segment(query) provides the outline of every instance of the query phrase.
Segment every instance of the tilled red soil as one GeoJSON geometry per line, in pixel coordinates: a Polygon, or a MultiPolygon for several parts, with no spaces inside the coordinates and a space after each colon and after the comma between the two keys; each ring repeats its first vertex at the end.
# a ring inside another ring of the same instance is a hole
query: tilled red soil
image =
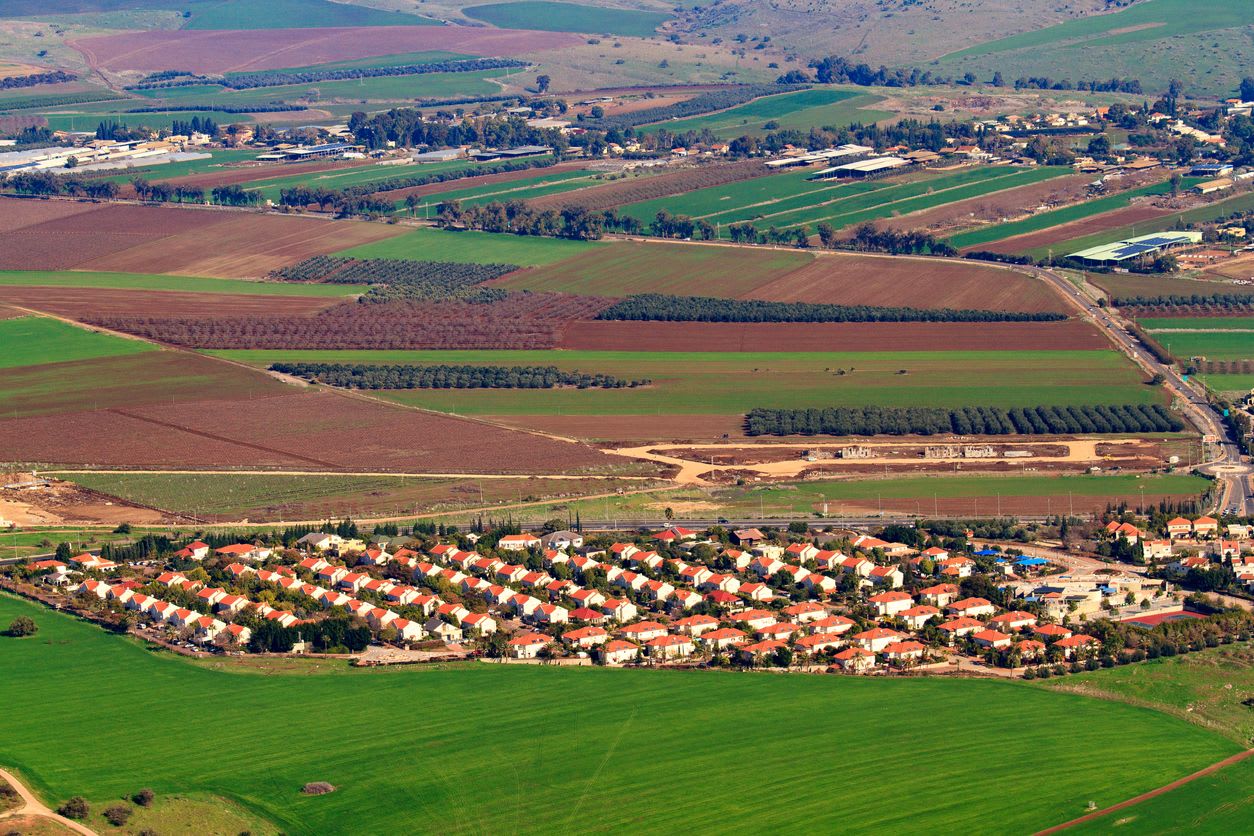
{"type": "Polygon", "coordinates": [[[690,322],[580,321],[567,325],[559,347],[567,349],[637,351],[850,351],[1015,350],[1108,349],[1110,344],[1088,324],[1074,320],[1052,322],[992,323],[718,323],[690,322]]]}
{"type": "Polygon", "coordinates": [[[0,301],[74,319],[96,316],[150,316],[195,317],[298,315],[310,315],[341,301],[330,297],[273,296],[266,295],[232,294],[90,288],[25,286],[0,286],[0,301]]]}
{"type": "Polygon", "coordinates": [[[285,164],[281,163],[260,163],[243,166],[224,167],[215,171],[156,180],[174,186],[196,187],[210,187],[224,185],[244,184],[271,178],[284,176],[317,173],[372,164],[367,161],[324,161],[318,162],[285,164]]]}
{"type": "Polygon", "coordinates": [[[1108,230],[1113,230],[1172,214],[1171,210],[1163,209],[1148,204],[1127,207],[1092,216],[1088,218],[1052,227],[1040,231],[1012,237],[965,249],[1013,254],[1102,232],[1108,230]]]}
{"type": "Polygon", "coordinates": [[[582,43],[584,36],[571,33],[513,30],[460,26],[386,26],[382,27],[239,30],[153,30],[83,38],[67,43],[82,53],[90,66],[114,71],[133,70],[153,72],[173,67],[197,73],[222,73],[276,69],[422,51],[443,50],[481,56],[510,56],[582,43]]]}

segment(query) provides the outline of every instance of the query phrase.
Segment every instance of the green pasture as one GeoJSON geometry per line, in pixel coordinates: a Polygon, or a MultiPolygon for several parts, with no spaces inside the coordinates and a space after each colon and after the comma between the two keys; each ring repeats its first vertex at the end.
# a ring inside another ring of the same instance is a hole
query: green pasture
{"type": "Polygon", "coordinates": [[[1174,357],[1186,359],[1192,357],[1201,356],[1211,360],[1254,360],[1254,320],[1248,319],[1244,321],[1247,330],[1238,332],[1211,332],[1196,330],[1189,330],[1181,332],[1158,332],[1154,334],[1155,338],[1169,350],[1174,357]]]}
{"type": "MultiPolygon", "coordinates": [[[[1056,253],[1069,253],[1153,232],[1166,231],[1188,223],[1199,223],[1221,219],[1238,212],[1243,212],[1254,209],[1254,193],[1246,193],[1214,203],[1144,221],[1135,225],[1128,225],[1050,245],[1027,250],[1024,254],[1037,258],[1045,258],[1050,251],[1056,253]]],[[[1236,288],[1228,292],[1240,292],[1240,288],[1236,288]]]]}
{"type": "MultiPolygon", "coordinates": [[[[1087,218],[1130,205],[1134,197],[1168,193],[1171,184],[1163,181],[1065,207],[1040,213],[1021,220],[987,226],[952,236],[948,240],[951,245],[960,249],[977,246],[1087,218]]],[[[1064,242],[1049,247],[1055,252],[1070,252],[1064,242]]],[[[1197,182],[1199,178],[1185,178],[1185,189],[1197,182]]],[[[1119,240],[1106,234],[1105,240],[1119,240]]]]}
{"type": "Polygon", "coordinates": [[[61,271],[0,271],[0,286],[83,287],[110,289],[144,290],[276,296],[346,297],[361,294],[362,286],[284,282],[258,281],[166,275],[61,271]]]}
{"type": "Polygon", "coordinates": [[[262,106],[274,102],[309,102],[312,108],[327,100],[355,101],[411,101],[420,99],[483,96],[499,92],[500,86],[488,80],[508,73],[509,69],[490,69],[465,72],[453,72],[311,81],[294,84],[259,87],[237,90],[217,85],[197,85],[136,91],[147,97],[160,102],[183,105],[194,104],[205,108],[262,106]]]}
{"type": "MultiPolygon", "coordinates": [[[[154,350],[149,343],[115,336],[68,324],[51,318],[32,316],[23,316],[0,320],[0,369],[15,369],[20,367],[71,362],[109,357],[121,357],[154,350]]],[[[0,414],[4,411],[0,400],[0,414]]]]}
{"type": "Polygon", "coordinates": [[[424,64],[458,60],[468,60],[477,57],[469,54],[438,50],[428,50],[330,62],[312,65],[257,71],[228,72],[223,75],[228,79],[244,76],[268,76],[342,69],[375,68],[424,64]]]}
{"type": "Polygon", "coordinates": [[[798,251],[676,245],[661,243],[617,242],[611,247],[596,250],[547,266],[518,273],[501,282],[505,287],[543,292],[555,292],[614,297],[643,293],[737,297],[809,264],[815,256],[798,251]]]}
{"type": "Polygon", "coordinates": [[[887,679],[466,664],[354,670],[335,660],[189,662],[19,599],[2,597],[0,623],[25,614],[40,625],[36,638],[1,639],[0,668],[0,757],[53,805],[74,794],[101,806],[148,786],[160,797],[184,792],[228,798],[288,833],[459,831],[555,832],[586,828],[591,821],[610,821],[639,833],[828,830],[926,833],[990,829],[987,806],[970,799],[1004,795],[1005,786],[1031,787],[1011,804],[998,804],[996,830],[1028,832],[1157,787],[1238,751],[1238,744],[1173,717],[1140,708],[1001,681],[931,678],[887,679]],[[768,803],[729,777],[751,752],[754,772],[787,789],[788,803],[768,803]],[[340,719],[340,734],[292,733],[295,705],[317,706],[321,716],[340,719]],[[893,804],[880,793],[845,793],[833,804],[832,787],[871,785],[893,775],[893,804]],[[1102,758],[1077,757],[1075,742],[1092,736],[1100,728],[1102,758]],[[310,781],[329,781],[337,791],[317,797],[299,792],[310,781]],[[58,734],[51,739],[46,724],[30,721],[56,706],[58,734]],[[161,717],[160,731],[143,732],[128,718],[161,717]],[[798,719],[837,714],[839,723],[813,723],[796,735],[798,719]],[[238,739],[248,757],[211,756],[238,739]],[[959,796],[937,787],[938,775],[964,790],[959,796]],[[927,770],[900,769],[904,758],[928,764],[927,770]],[[101,706],[126,707],[102,723],[101,706]],[[938,717],[962,733],[941,734],[938,717]],[[835,784],[815,774],[840,774],[835,784]]]}
{"type": "Polygon", "coordinates": [[[640,37],[651,37],[658,26],[672,17],[666,13],[539,0],[521,0],[512,2],[470,6],[462,10],[467,17],[483,21],[500,28],[618,35],[640,37]]]}
{"type": "Polygon", "coordinates": [[[379,10],[359,5],[321,0],[218,0],[214,2],[193,2],[177,8],[188,7],[192,14],[185,28],[196,30],[220,30],[384,26],[409,26],[438,25],[438,21],[416,15],[379,10]]]}
{"type": "Polygon", "coordinates": [[[790,129],[806,130],[812,127],[845,127],[854,121],[867,124],[892,117],[892,112],[869,109],[870,106],[882,101],[881,97],[854,89],[830,87],[818,87],[800,91],[770,95],[719,112],[683,119],[656,123],[642,129],[646,131],[664,129],[676,133],[709,130],[719,137],[726,139],[748,134],[764,134],[771,130],[790,129]],[[767,122],[777,122],[778,128],[765,129],[767,122]]]}
{"type": "Polygon", "coordinates": [[[1072,351],[928,352],[732,353],[648,351],[645,344],[639,352],[561,350],[549,351],[319,351],[223,350],[210,353],[263,367],[275,362],[390,363],[494,365],[554,365],[562,369],[608,374],[627,379],[650,379],[653,384],[636,388],[610,389],[384,390],[377,394],[402,403],[454,413],[500,415],[596,415],[741,414],[754,407],[797,408],[876,405],[888,407],[935,406],[940,407],[1054,405],[1085,405],[1162,402],[1161,390],[1142,384],[1140,374],[1115,351],[1072,351]]]}
{"type": "Polygon", "coordinates": [[[364,258],[385,258],[440,261],[464,263],[496,263],[529,266],[548,264],[606,245],[602,243],[551,238],[470,231],[449,231],[423,227],[398,236],[345,250],[334,255],[364,258]]]}
{"type": "Polygon", "coordinates": [[[1234,397],[1242,397],[1254,391],[1254,374],[1197,374],[1197,379],[1201,381],[1212,391],[1234,397]]]}
{"type": "MultiPolygon", "coordinates": [[[[586,170],[562,171],[551,171],[542,168],[533,176],[496,183],[490,183],[433,194],[422,198],[417,212],[421,213],[428,206],[433,212],[440,204],[459,200],[464,206],[498,201],[523,200],[548,194],[559,193],[595,185],[601,182],[597,174],[586,170]]],[[[400,199],[395,205],[404,208],[406,203],[400,199]]]]}

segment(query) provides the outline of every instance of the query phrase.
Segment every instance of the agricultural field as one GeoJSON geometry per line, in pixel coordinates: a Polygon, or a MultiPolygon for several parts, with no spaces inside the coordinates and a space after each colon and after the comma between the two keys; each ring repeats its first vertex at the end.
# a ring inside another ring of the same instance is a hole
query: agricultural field
{"type": "MultiPolygon", "coordinates": [[[[0,287],[57,287],[120,290],[139,290],[210,294],[316,297],[335,299],[358,295],[361,291],[360,286],[209,278],[177,275],[91,272],[85,271],[0,271],[0,287]]],[[[0,298],[4,298],[4,291],[0,289],[0,298]]]]}
{"type": "Polygon", "coordinates": [[[492,264],[498,263],[534,266],[549,264],[586,252],[610,245],[604,243],[467,231],[451,231],[426,228],[406,231],[394,238],[361,245],[335,252],[337,256],[364,258],[384,258],[492,264]]]}
{"type": "MultiPolygon", "coordinates": [[[[705,415],[738,417],[753,407],[806,408],[876,404],[882,406],[1020,406],[1028,404],[1065,405],[1160,402],[1161,392],[1143,384],[1138,373],[1114,351],[1013,351],[815,352],[729,353],[650,350],[647,339],[631,351],[437,351],[433,352],[221,351],[213,354],[263,367],[275,362],[393,363],[546,366],[653,381],[651,385],[628,389],[384,390],[376,393],[409,405],[462,414],[504,416],[634,415],[638,416],[705,415]]],[[[662,436],[665,417],[654,422],[662,436]]]]}
{"type": "MultiPolygon", "coordinates": [[[[956,235],[948,239],[951,245],[960,249],[986,249],[1005,252],[1016,252],[1049,243],[1045,238],[1053,236],[1060,242],[1072,236],[1069,229],[1055,231],[1051,228],[1101,215],[1130,205],[1134,198],[1169,193],[1170,184],[1163,181],[1065,207],[1040,213],[1024,219],[989,226],[956,235]],[[1040,236],[1031,236],[1030,233],[1049,231],[1040,236]],[[992,246],[986,246],[993,242],[1001,242],[992,246]]],[[[1196,182],[1196,178],[1186,178],[1186,188],[1196,182]]]]}
{"type": "Polygon", "coordinates": [[[175,794],[232,798],[287,833],[329,833],[345,826],[374,831],[435,828],[546,831],[569,826],[586,812],[619,809],[625,792],[645,792],[651,803],[629,807],[625,818],[636,831],[725,832],[729,815],[749,829],[834,828],[918,832],[987,826],[986,810],[964,802],[936,804],[935,775],[944,774],[978,796],[996,792],[1008,782],[1033,789],[998,814],[1006,829],[1027,830],[1080,815],[1089,801],[1103,807],[1170,781],[1240,750],[1233,741],[1162,713],[1006,681],[768,676],[527,666],[461,665],[354,670],[321,660],[250,671],[226,659],[199,664],[152,651],[97,627],[10,597],[0,598],[0,621],[31,615],[41,627],[38,639],[6,640],[0,696],[11,709],[0,718],[0,754],[52,803],[78,793],[99,804],[148,786],[160,797],[175,794]],[[827,788],[811,780],[816,763],[855,784],[872,781],[906,756],[925,760],[933,768],[896,776],[897,803],[886,806],[878,795],[852,795],[833,806],[827,788]],[[331,716],[352,713],[357,730],[338,744],[334,758],[320,741],[294,744],[287,719],[294,703],[315,704],[331,716]],[[795,788],[788,804],[762,804],[714,767],[742,756],[748,746],[758,768],[795,788]],[[134,760],[135,728],[126,723],[100,724],[94,706],[125,703],[134,716],[162,715],[166,731],[143,739],[151,757],[134,760]],[[179,754],[207,750],[247,727],[249,759],[189,759],[179,754]],[[43,730],[25,720],[55,701],[63,712],[61,745],[50,748],[43,730]],[[1071,744],[1099,726],[1106,736],[1102,761],[1076,758],[1071,744]],[[798,717],[817,716],[839,704],[844,723],[817,725],[805,736],[787,734],[798,717]],[[514,791],[515,775],[498,767],[504,755],[525,775],[546,775],[525,794],[514,791]],[[966,729],[961,738],[934,734],[934,716],[946,716],[966,729]],[[308,781],[330,781],[338,791],[316,798],[298,791],[308,781]],[[423,799],[422,805],[375,805],[369,799],[399,794],[423,799]],[[436,747],[457,752],[436,770],[427,752],[436,747]],[[422,715],[394,711],[399,700],[430,706],[422,715]],[[212,723],[204,709],[226,687],[233,699],[215,707],[212,723]],[[1030,759],[1001,745],[1011,737],[1029,746],[1030,759]],[[648,736],[636,734],[643,714],[651,716],[648,736]],[[392,765],[382,772],[367,765],[382,760],[392,765]]]}
{"type": "MultiPolygon", "coordinates": [[[[509,172],[486,181],[457,189],[458,180],[401,192],[428,192],[429,196],[415,207],[413,215],[430,215],[435,213],[439,205],[446,202],[459,201],[464,207],[487,203],[529,199],[549,195],[562,195],[571,191],[596,185],[603,181],[603,175],[583,169],[565,169],[557,170],[542,168],[518,177],[524,172],[509,172]]],[[[402,212],[409,214],[409,209],[402,198],[394,202],[402,212]]],[[[377,193],[384,198],[393,197],[388,193],[377,193]]]]}
{"type": "Polygon", "coordinates": [[[590,188],[573,195],[555,195],[532,198],[528,203],[534,209],[560,209],[569,205],[578,205],[593,211],[600,211],[630,204],[670,197],[677,201],[682,200],[692,192],[721,185],[758,178],[763,180],[770,171],[758,160],[748,159],[730,163],[716,163],[683,167],[676,170],[665,170],[659,173],[633,172],[618,180],[590,188]]]}
{"type": "MultiPolygon", "coordinates": [[[[856,182],[808,181],[813,171],[790,172],[693,192],[678,198],[648,201],[623,207],[620,214],[632,216],[647,224],[660,209],[700,218],[721,226],[748,221],[763,229],[770,227],[786,229],[826,222],[839,229],[868,221],[882,220],[1028,184],[1040,182],[1068,172],[1043,169],[1017,169],[996,166],[965,168],[949,172],[923,171],[886,179],[856,182]]],[[[727,229],[720,229],[720,234],[727,236],[727,229]]]]}
{"type": "Polygon", "coordinates": [[[1137,275],[1124,273],[1087,273],[1086,280],[1099,287],[1116,300],[1124,298],[1180,295],[1185,296],[1199,295],[1206,296],[1217,294],[1254,297],[1254,287],[1208,281],[1202,281],[1174,276],[1137,275]]]}
{"type": "Polygon", "coordinates": [[[964,308],[1035,312],[1060,310],[1060,301],[1046,285],[1023,274],[985,265],[846,253],[809,254],[798,251],[750,249],[662,242],[625,242],[606,247],[533,270],[522,271],[495,281],[496,286],[540,292],[559,292],[612,297],[648,293],[853,305],[881,305],[920,308],[964,308]]]}
{"type": "Polygon", "coordinates": [[[36,365],[66,363],[110,357],[121,357],[146,352],[153,348],[150,344],[78,327],[49,318],[32,316],[19,316],[0,320],[0,344],[5,347],[0,359],[0,370],[36,365]]]}
{"type": "Polygon", "coordinates": [[[71,46],[92,54],[97,65],[111,72],[133,71],[154,72],[175,68],[198,73],[252,72],[290,67],[297,54],[306,66],[417,52],[443,50],[479,56],[515,56],[583,43],[582,37],[571,33],[505,30],[459,26],[417,26],[400,26],[310,29],[288,28],[245,31],[154,30],[90,36],[71,41],[71,46]]]}
{"type": "Polygon", "coordinates": [[[1155,318],[1138,319],[1138,323],[1147,330],[1175,356],[1181,358],[1201,356],[1213,361],[1220,360],[1254,360],[1254,317],[1155,318]]]}
{"type": "Polygon", "coordinates": [[[387,517],[452,514],[459,509],[481,509],[598,493],[638,489],[648,482],[623,480],[551,479],[518,478],[473,480],[390,476],[312,475],[121,473],[67,473],[65,478],[90,489],[174,514],[218,521],[267,521],[387,517]]]}
{"type": "Polygon", "coordinates": [[[747,134],[762,134],[781,129],[807,130],[812,127],[846,126],[854,122],[871,123],[892,117],[892,112],[873,109],[882,97],[862,92],[857,88],[833,88],[810,89],[768,96],[716,113],[659,123],[641,129],[646,131],[663,128],[674,133],[709,130],[720,139],[731,139],[747,134]]]}
{"type": "Polygon", "coordinates": [[[653,35],[656,28],[671,17],[667,14],[629,9],[598,7],[581,4],[540,0],[518,0],[520,1],[468,6],[462,10],[466,16],[505,29],[538,30],[646,37],[653,35]]]}
{"type": "Polygon", "coordinates": [[[334,27],[414,26],[437,25],[437,21],[412,14],[379,10],[360,5],[324,0],[268,0],[260,6],[247,0],[208,0],[189,4],[191,15],[185,27],[188,30],[228,30],[283,29],[289,27],[317,28],[334,27]]]}

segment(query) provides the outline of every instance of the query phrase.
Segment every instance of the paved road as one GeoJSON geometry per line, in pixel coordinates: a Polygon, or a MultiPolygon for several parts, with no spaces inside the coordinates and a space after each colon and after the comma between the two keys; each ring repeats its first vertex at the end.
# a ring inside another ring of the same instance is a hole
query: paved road
{"type": "Polygon", "coordinates": [[[0,815],[0,821],[12,817],[36,817],[50,819],[73,831],[88,836],[99,836],[96,832],[81,824],[58,814],[47,807],[23,784],[13,775],[4,769],[0,769],[0,777],[14,788],[24,803],[21,807],[0,815]]]}
{"type": "Polygon", "coordinates": [[[1249,476],[1254,470],[1242,456],[1221,415],[1208,401],[1200,384],[1184,378],[1173,366],[1162,363],[1148,350],[1131,330],[1118,312],[1097,305],[1064,276],[1050,269],[1026,266],[1028,271],[1048,282],[1088,320],[1105,333],[1112,343],[1150,375],[1163,375],[1165,389],[1176,398],[1188,420],[1207,438],[1215,439],[1218,456],[1197,467],[1198,471],[1216,477],[1221,483],[1221,492],[1216,504],[1218,510],[1244,516],[1254,510],[1254,497],[1251,492],[1249,476]]]}

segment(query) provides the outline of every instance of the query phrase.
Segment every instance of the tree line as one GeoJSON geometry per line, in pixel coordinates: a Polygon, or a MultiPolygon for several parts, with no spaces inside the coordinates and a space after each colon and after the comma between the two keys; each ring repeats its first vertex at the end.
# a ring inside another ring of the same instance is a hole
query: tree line
{"type": "Polygon", "coordinates": [[[1161,404],[1144,405],[1075,406],[1067,407],[967,407],[952,409],[922,407],[890,408],[876,406],[817,409],[754,409],[745,415],[745,430],[748,435],[928,435],[946,434],[975,435],[1111,434],[1180,431],[1184,425],[1161,404]]]}
{"type": "Polygon", "coordinates": [[[78,78],[75,74],[60,70],[48,72],[0,78],[0,89],[15,89],[35,86],[39,85],[74,81],[78,78]]]}
{"type": "Polygon", "coordinates": [[[508,58],[473,58],[381,67],[364,67],[299,71],[271,71],[252,73],[237,73],[220,77],[183,73],[167,78],[155,79],[151,77],[126,89],[133,90],[160,89],[205,85],[218,85],[231,89],[241,90],[324,81],[348,80],[365,78],[403,76],[437,73],[453,73],[508,68],[519,68],[529,66],[526,62],[508,58]]]}
{"type": "Polygon", "coordinates": [[[1065,319],[1065,315],[1054,312],[1021,312],[963,309],[922,309],[865,305],[851,306],[828,304],[750,300],[656,294],[638,294],[619,301],[600,313],[596,318],[604,320],[715,322],[1009,322],[1054,321],[1065,319]]]}
{"type": "Polygon", "coordinates": [[[4,183],[5,188],[18,194],[34,196],[51,196],[55,195],[84,196],[94,199],[111,199],[117,196],[120,188],[113,181],[91,180],[75,176],[59,176],[47,170],[19,172],[10,176],[4,183]]]}
{"type": "Polygon", "coordinates": [[[412,108],[399,108],[371,115],[358,111],[349,116],[348,127],[358,142],[371,149],[385,148],[390,141],[404,147],[445,148],[476,145],[493,148],[508,148],[523,145],[543,145],[563,150],[571,144],[570,140],[557,129],[529,127],[524,119],[516,116],[487,118],[476,120],[466,119],[452,123],[448,120],[432,121],[420,111],[412,108]]]}
{"type": "Polygon", "coordinates": [[[504,203],[495,201],[463,208],[459,200],[440,204],[436,224],[443,229],[455,229],[459,228],[491,232],[563,238],[578,240],[599,240],[604,232],[604,213],[592,211],[578,206],[567,206],[559,212],[553,209],[537,210],[521,201],[513,200],[504,203]]]}
{"type": "MultiPolygon", "coordinates": [[[[882,65],[875,69],[865,63],[853,63],[840,55],[811,60],[808,67],[814,71],[813,79],[802,70],[792,70],[779,77],[778,82],[782,84],[808,83],[812,80],[827,84],[851,84],[861,86],[905,87],[954,84],[971,85],[977,82],[975,74],[969,71],[958,77],[948,76],[918,68],[889,68],[882,65]]],[[[1085,90],[1101,92],[1143,93],[1141,82],[1136,79],[1114,77],[1108,80],[1083,80],[1073,83],[1068,79],[1056,80],[1045,77],[1021,77],[1012,82],[1015,89],[1085,90]]],[[[995,71],[990,83],[996,87],[1006,87],[1007,83],[1002,73],[995,71]]]]}
{"type": "Polygon", "coordinates": [[[280,280],[342,284],[365,284],[374,285],[361,301],[375,303],[402,301],[429,301],[453,299],[481,303],[503,299],[507,293],[504,289],[479,287],[484,283],[519,269],[516,265],[457,263],[395,259],[360,259],[326,256],[317,256],[272,272],[271,276],[280,280]]]}
{"type": "Polygon", "coordinates": [[[270,370],[337,387],[374,390],[387,389],[548,389],[560,387],[593,388],[633,388],[650,383],[648,379],[625,380],[610,375],[563,371],[554,366],[403,365],[308,363],[276,363],[269,366],[270,370]]]}

